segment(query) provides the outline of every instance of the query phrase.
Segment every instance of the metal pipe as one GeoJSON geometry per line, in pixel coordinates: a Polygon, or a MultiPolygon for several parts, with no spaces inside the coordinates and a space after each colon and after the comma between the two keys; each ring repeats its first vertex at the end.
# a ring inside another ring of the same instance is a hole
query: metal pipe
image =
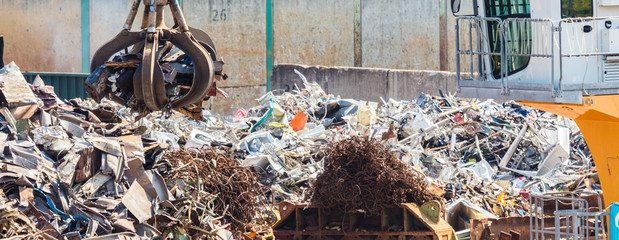
{"type": "Polygon", "coordinates": [[[606,52],[602,53],[599,52],[595,53],[589,53],[571,54],[565,54],[561,56],[566,57],[581,57],[594,56],[598,56],[615,55],[619,55],[619,52],[606,52]]]}
{"type": "Polygon", "coordinates": [[[555,234],[555,240],[561,240],[560,235],[560,218],[556,216],[555,215],[554,221],[555,227],[555,231],[554,236],[555,234]]]}
{"type": "MultiPolygon", "coordinates": [[[[469,21],[469,48],[472,52],[473,51],[473,47],[472,44],[473,40],[472,33],[472,28],[473,24],[469,21]]],[[[474,78],[474,73],[473,75],[474,70],[474,66],[473,55],[471,55],[470,58],[470,75],[473,80],[474,78]]]]}
{"type": "Polygon", "coordinates": [[[267,72],[267,84],[266,88],[267,92],[271,92],[271,77],[273,69],[273,33],[272,10],[272,0],[266,0],[266,31],[267,37],[266,42],[267,54],[266,52],[267,72]]]}
{"type": "Polygon", "coordinates": [[[82,42],[82,72],[86,73],[89,72],[90,55],[89,28],[89,0],[82,0],[81,5],[81,28],[82,34],[81,32],[82,42]]]}
{"type": "MultiPolygon", "coordinates": [[[[535,197],[535,209],[531,210],[535,212],[535,220],[536,238],[530,238],[533,239],[540,239],[539,236],[539,231],[538,233],[539,226],[538,219],[539,217],[537,208],[540,206],[539,203],[539,198],[535,197]]],[[[541,218],[543,222],[543,201],[542,203],[541,210],[542,210],[542,214],[541,218]]],[[[543,229],[542,230],[543,232],[543,229]]]]}
{"type": "Polygon", "coordinates": [[[459,83],[461,79],[460,64],[460,53],[459,32],[459,26],[460,18],[456,19],[455,30],[455,36],[456,46],[455,44],[456,52],[456,64],[457,78],[457,82],[459,83]]]}
{"type": "Polygon", "coordinates": [[[131,30],[133,24],[139,8],[139,6],[141,2],[140,0],[134,0],[129,14],[123,27],[123,29],[127,30],[131,30]]]}
{"type": "MultiPolygon", "coordinates": [[[[478,54],[477,59],[477,74],[479,75],[478,79],[482,80],[484,75],[483,68],[484,64],[483,63],[483,56],[478,54]]],[[[477,27],[477,30],[478,36],[483,36],[486,31],[484,31],[484,25],[488,25],[486,24],[481,24],[481,21],[477,27]]],[[[482,46],[484,37],[479,37],[481,38],[478,38],[477,46],[477,50],[481,51],[480,52],[484,51],[483,47],[482,46]]]]}
{"type": "Polygon", "coordinates": [[[504,170],[507,166],[508,161],[510,160],[512,156],[515,152],[517,148],[528,128],[528,125],[523,125],[519,133],[512,143],[503,157],[499,163],[499,167],[504,170]]]}
{"type": "Polygon", "coordinates": [[[552,56],[552,54],[530,54],[514,53],[511,53],[507,54],[504,55],[514,57],[520,56],[531,57],[538,57],[551,58],[552,56]]]}
{"type": "Polygon", "coordinates": [[[3,60],[4,44],[4,36],[0,35],[0,68],[5,67],[3,66],[5,65],[3,60]]]}
{"type": "Polygon", "coordinates": [[[156,10],[157,6],[155,0],[151,0],[150,5],[146,7],[149,9],[148,16],[148,27],[147,32],[150,33],[155,33],[156,31],[156,23],[157,19],[156,15],[157,11],[156,10]]]}
{"type": "Polygon", "coordinates": [[[182,32],[187,32],[189,31],[189,27],[187,25],[182,11],[178,2],[176,1],[170,1],[172,11],[175,12],[176,18],[178,22],[178,24],[182,32]]]}
{"type": "Polygon", "coordinates": [[[499,56],[502,54],[498,53],[484,52],[472,51],[467,50],[463,51],[457,52],[463,55],[484,55],[495,56],[499,56]]]}
{"type": "Polygon", "coordinates": [[[561,90],[561,88],[563,77],[563,57],[562,34],[562,28],[561,23],[563,22],[560,22],[558,27],[559,37],[559,64],[560,68],[559,73],[560,77],[559,79],[558,90],[557,90],[560,94],[561,90]]]}
{"type": "Polygon", "coordinates": [[[529,221],[530,229],[529,233],[530,237],[529,239],[533,239],[533,232],[537,229],[533,229],[533,221],[534,211],[535,211],[533,207],[533,199],[530,199],[529,202],[529,221]]]}
{"type": "Polygon", "coordinates": [[[505,24],[506,23],[503,22],[499,23],[497,31],[499,32],[501,47],[500,49],[501,53],[500,59],[501,65],[501,74],[502,92],[503,96],[508,94],[507,83],[506,83],[508,76],[508,65],[507,63],[508,59],[505,55],[507,51],[507,40],[505,24]]]}
{"type": "Polygon", "coordinates": [[[555,46],[554,45],[554,33],[555,35],[554,27],[554,23],[551,22],[551,56],[552,54],[551,61],[551,80],[553,95],[553,97],[557,97],[558,93],[556,90],[555,83],[555,70],[554,63],[555,65],[554,50],[555,46]]]}

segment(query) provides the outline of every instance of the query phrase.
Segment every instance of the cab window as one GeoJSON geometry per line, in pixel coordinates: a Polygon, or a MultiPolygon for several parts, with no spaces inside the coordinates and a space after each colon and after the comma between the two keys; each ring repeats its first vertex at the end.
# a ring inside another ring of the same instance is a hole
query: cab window
{"type": "MultiPolygon", "coordinates": [[[[485,8],[486,17],[496,17],[504,20],[508,18],[530,18],[530,0],[485,0],[485,8]]],[[[529,33],[530,29],[528,26],[523,29],[515,29],[518,25],[508,24],[509,34],[505,35],[509,53],[530,54],[530,49],[522,46],[529,46],[531,41],[529,33]]],[[[529,64],[530,56],[513,56],[505,58],[508,60],[506,64],[508,76],[522,70],[529,64]]],[[[502,47],[498,32],[498,24],[495,22],[488,22],[488,29],[489,33],[490,47],[494,52],[498,52],[502,47]]],[[[502,68],[501,58],[498,56],[492,56],[493,73],[495,80],[501,77],[502,68]]]]}
{"type": "Polygon", "coordinates": [[[561,0],[561,10],[562,18],[578,18],[593,17],[593,0],[561,0]]]}

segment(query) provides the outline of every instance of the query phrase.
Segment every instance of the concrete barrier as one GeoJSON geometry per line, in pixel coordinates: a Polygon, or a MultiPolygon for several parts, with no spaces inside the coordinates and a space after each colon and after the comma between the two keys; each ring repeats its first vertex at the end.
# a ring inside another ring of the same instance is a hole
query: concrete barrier
{"type": "Polygon", "coordinates": [[[327,93],[338,95],[343,98],[351,98],[374,101],[380,101],[380,97],[406,100],[414,99],[422,93],[434,95],[438,95],[441,89],[444,93],[453,92],[457,91],[456,74],[452,72],[412,70],[401,70],[377,68],[334,67],[316,66],[309,66],[289,64],[279,64],[274,67],[271,89],[282,89],[286,91],[291,91],[297,86],[302,87],[302,81],[298,75],[294,73],[295,69],[302,73],[310,81],[316,81],[327,93]]]}

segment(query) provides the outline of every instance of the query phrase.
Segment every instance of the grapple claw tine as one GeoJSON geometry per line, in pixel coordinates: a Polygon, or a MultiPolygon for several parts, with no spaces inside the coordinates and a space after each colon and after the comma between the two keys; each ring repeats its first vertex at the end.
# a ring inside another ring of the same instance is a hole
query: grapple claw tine
{"type": "Polygon", "coordinates": [[[167,103],[167,99],[165,91],[165,86],[163,74],[161,67],[156,60],[158,47],[158,34],[152,34],[153,39],[149,40],[148,37],[145,41],[143,54],[142,75],[141,81],[143,98],[144,98],[144,102],[149,109],[153,111],[161,110],[167,103]]]}
{"type": "Polygon", "coordinates": [[[124,30],[117,35],[98,49],[93,56],[90,67],[90,71],[93,72],[100,66],[109,60],[112,56],[118,52],[135,44],[143,40],[139,32],[131,32],[124,30]]]}
{"type": "Polygon", "coordinates": [[[189,105],[203,100],[213,83],[213,78],[214,74],[213,69],[213,62],[205,49],[193,38],[187,33],[176,32],[171,34],[171,42],[184,52],[191,58],[194,67],[193,80],[190,91],[184,96],[171,102],[172,108],[176,108],[189,105]]]}

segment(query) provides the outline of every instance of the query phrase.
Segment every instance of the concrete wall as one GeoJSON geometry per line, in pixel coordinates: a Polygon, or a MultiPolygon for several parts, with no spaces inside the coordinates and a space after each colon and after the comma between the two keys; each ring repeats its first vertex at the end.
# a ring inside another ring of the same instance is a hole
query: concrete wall
{"type": "Polygon", "coordinates": [[[275,64],[282,63],[297,63],[311,65],[344,66],[353,66],[354,52],[353,0],[347,0],[309,1],[301,0],[274,0],[273,11],[274,60],[275,64]]]}
{"type": "Polygon", "coordinates": [[[4,59],[7,64],[12,61],[16,62],[23,71],[50,71],[81,72],[81,6],[78,1],[72,1],[70,5],[68,0],[22,0],[18,1],[12,0],[0,0],[0,35],[5,35],[5,44],[4,59]]]}
{"type": "Polygon", "coordinates": [[[273,2],[274,32],[274,64],[293,63],[312,65],[343,66],[354,66],[354,44],[358,41],[361,45],[361,67],[427,70],[440,70],[455,71],[454,18],[443,1],[397,0],[376,1],[372,0],[327,0],[309,1],[301,0],[282,0],[273,2]],[[360,1],[360,32],[358,38],[354,37],[355,1],[360,1]],[[440,22],[442,16],[445,22],[440,22]],[[444,54],[441,58],[441,50],[444,54]]]}
{"type": "Polygon", "coordinates": [[[407,69],[420,69],[439,70],[439,61],[437,54],[440,48],[439,43],[439,31],[434,31],[439,27],[438,10],[439,1],[407,1],[395,0],[381,1],[365,0],[362,5],[362,29],[363,67],[373,67],[407,69]]]}
{"type": "MultiPolygon", "coordinates": [[[[367,0],[273,0],[272,7],[273,60],[276,65],[290,63],[312,65],[371,67],[398,69],[435,70],[455,70],[453,31],[454,18],[448,13],[443,1],[415,0],[387,0],[383,1],[367,0]]],[[[226,61],[225,70],[230,79],[218,85],[230,94],[230,99],[215,99],[214,109],[219,112],[230,113],[241,107],[254,105],[254,99],[265,93],[267,72],[266,25],[267,8],[265,0],[180,0],[189,25],[204,30],[212,36],[218,50],[218,55],[226,61]]],[[[5,62],[15,61],[24,71],[82,72],[81,1],[73,0],[0,0],[0,34],[5,35],[5,62]]],[[[89,0],[89,56],[120,31],[128,13],[132,0],[89,0]]],[[[141,10],[133,26],[134,31],[139,28],[141,21],[141,10]]],[[[167,24],[171,25],[171,15],[167,13],[167,24]]],[[[367,88],[368,94],[375,90],[367,88]]]]}
{"type": "Polygon", "coordinates": [[[410,100],[416,98],[422,93],[433,95],[438,95],[440,89],[444,93],[455,92],[457,88],[456,81],[456,75],[451,72],[434,71],[412,70],[403,70],[375,68],[335,67],[315,66],[293,65],[286,64],[282,65],[277,65],[274,69],[272,80],[272,89],[281,89],[289,91],[295,88],[295,84],[302,88],[302,81],[298,75],[294,72],[295,69],[302,73],[309,81],[316,81],[327,93],[338,95],[343,98],[351,98],[365,100],[375,101],[379,102],[381,96],[385,99],[391,98],[401,100],[410,100]]]}
{"type": "Polygon", "coordinates": [[[229,79],[217,85],[230,95],[227,99],[219,97],[215,98],[213,109],[222,113],[233,113],[239,108],[254,105],[254,99],[266,93],[266,0],[195,0],[191,1],[185,0],[182,6],[189,26],[202,29],[212,37],[218,52],[218,57],[223,58],[226,63],[224,67],[225,73],[229,74],[229,79]]]}

